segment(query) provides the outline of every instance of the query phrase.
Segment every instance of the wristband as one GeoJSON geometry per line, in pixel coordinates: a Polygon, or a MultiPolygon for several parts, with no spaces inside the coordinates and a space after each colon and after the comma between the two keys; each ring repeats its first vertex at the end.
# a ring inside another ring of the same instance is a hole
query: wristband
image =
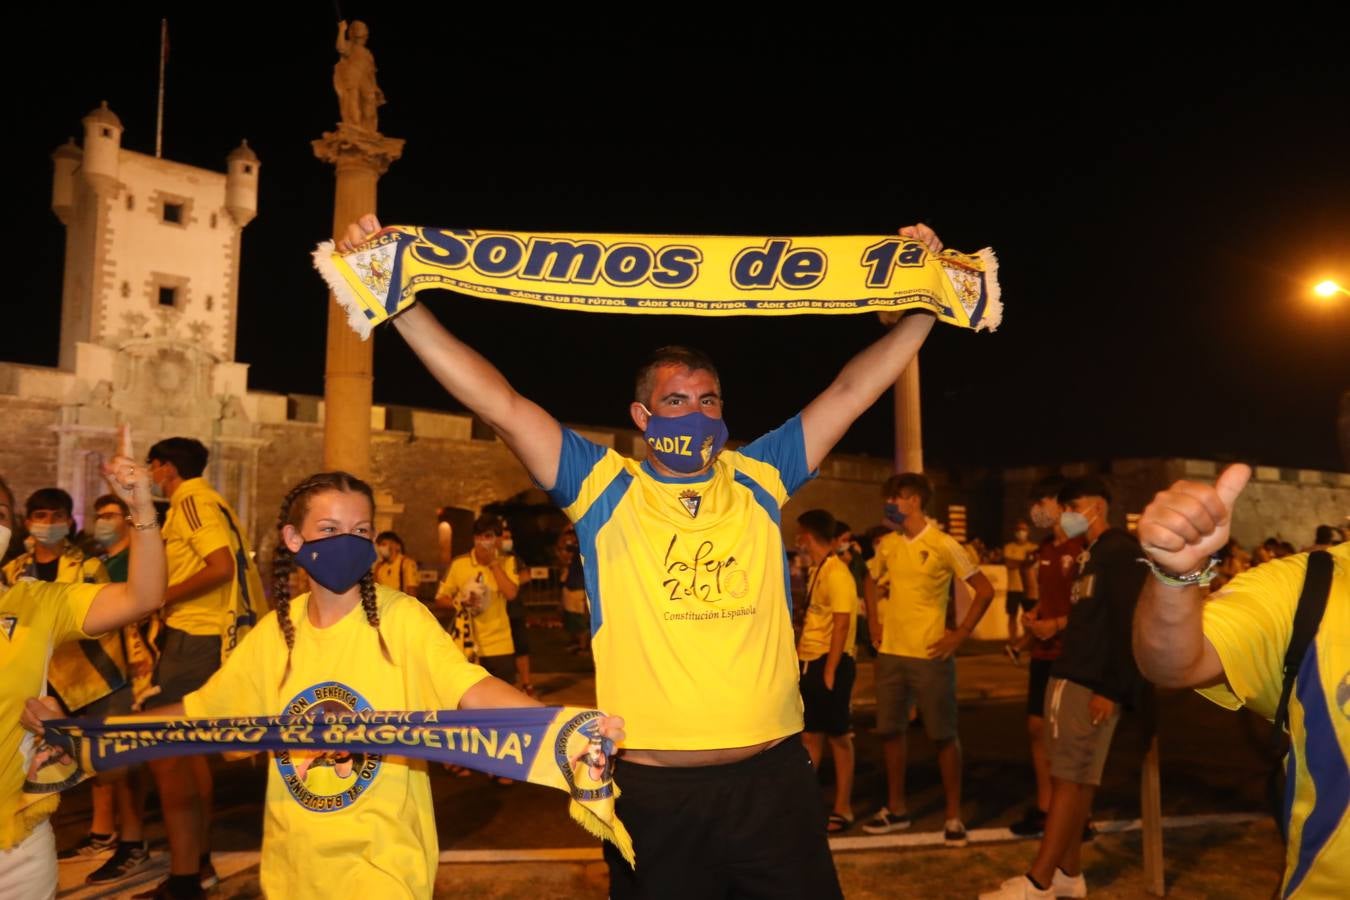
{"type": "Polygon", "coordinates": [[[1156,579],[1162,583],[1171,587],[1190,587],[1195,586],[1202,587],[1206,586],[1217,576],[1219,562],[1218,558],[1211,558],[1206,565],[1181,575],[1175,575],[1166,571],[1151,559],[1146,556],[1138,560],[1148,566],[1156,579]]]}

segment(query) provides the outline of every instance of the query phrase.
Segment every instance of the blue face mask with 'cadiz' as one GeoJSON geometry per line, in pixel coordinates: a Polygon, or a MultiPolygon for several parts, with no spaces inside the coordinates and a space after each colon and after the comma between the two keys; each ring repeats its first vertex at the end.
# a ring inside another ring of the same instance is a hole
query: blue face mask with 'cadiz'
{"type": "Polygon", "coordinates": [[[371,539],[353,534],[340,534],[316,540],[304,542],[295,554],[295,562],[317,583],[333,593],[342,594],[358,583],[365,574],[370,571],[377,558],[375,547],[371,539]]]}
{"type": "Polygon", "coordinates": [[[684,474],[692,474],[705,467],[722,448],[728,437],[728,430],[723,420],[696,411],[679,417],[662,417],[650,415],[644,436],[654,457],[671,470],[684,474]]]}

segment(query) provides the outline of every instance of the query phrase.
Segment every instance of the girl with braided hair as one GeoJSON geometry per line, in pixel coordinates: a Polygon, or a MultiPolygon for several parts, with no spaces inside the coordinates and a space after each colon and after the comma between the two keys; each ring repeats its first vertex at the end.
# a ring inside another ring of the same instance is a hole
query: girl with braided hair
{"type": "MultiPolygon", "coordinates": [[[[273,574],[276,608],[250,631],[224,665],[202,688],[186,696],[181,705],[148,711],[148,716],[210,718],[344,711],[382,711],[524,707],[541,704],[467,661],[427,608],[413,597],[376,583],[371,570],[375,559],[373,491],[367,483],[346,472],[327,472],[308,477],[287,494],[281,506],[273,574]],[[312,590],[291,598],[289,577],[296,566],[308,573],[312,590]]],[[[274,753],[266,793],[260,878],[263,894],[272,897],[431,897],[439,860],[431,791],[425,762],[396,756],[282,751],[274,753]]],[[[601,720],[607,737],[622,739],[622,719],[601,720]]]]}

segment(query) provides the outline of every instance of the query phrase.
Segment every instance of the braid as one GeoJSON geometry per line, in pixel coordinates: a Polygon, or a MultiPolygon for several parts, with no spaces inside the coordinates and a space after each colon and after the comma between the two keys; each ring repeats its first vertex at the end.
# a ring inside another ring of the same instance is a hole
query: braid
{"type": "Polygon", "coordinates": [[[360,580],[361,602],[367,621],[376,631],[382,654],[387,661],[393,664],[392,656],[383,637],[380,625],[377,603],[376,585],[373,572],[367,572],[360,580]]]}
{"type": "Polygon", "coordinates": [[[295,500],[311,487],[309,479],[291,490],[282,501],[277,526],[278,542],[274,552],[272,569],[273,585],[273,595],[278,623],[282,631],[287,648],[287,659],[281,680],[283,684],[289,674],[295,641],[295,627],[289,616],[291,595],[290,580],[295,568],[294,554],[280,538],[283,528],[291,519],[295,500]]]}

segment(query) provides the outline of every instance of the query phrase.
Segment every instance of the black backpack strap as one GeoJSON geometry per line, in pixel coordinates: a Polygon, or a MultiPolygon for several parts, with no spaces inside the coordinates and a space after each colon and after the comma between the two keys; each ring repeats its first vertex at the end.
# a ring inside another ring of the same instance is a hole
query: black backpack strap
{"type": "Polygon", "coordinates": [[[1277,745],[1282,743],[1288,716],[1288,706],[1294,683],[1305,656],[1317,633],[1327,605],[1333,573],[1333,560],[1328,552],[1320,550],[1309,554],[1306,575],[1293,621],[1292,634],[1284,660],[1282,693],[1274,718],[1274,739],[1277,745]]]}

